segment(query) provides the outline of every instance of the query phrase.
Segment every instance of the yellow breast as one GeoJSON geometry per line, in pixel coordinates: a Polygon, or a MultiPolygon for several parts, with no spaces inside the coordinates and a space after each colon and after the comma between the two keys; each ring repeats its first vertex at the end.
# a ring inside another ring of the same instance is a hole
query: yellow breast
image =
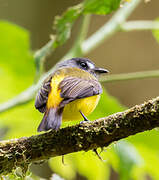
{"type": "Polygon", "coordinates": [[[75,120],[79,120],[83,118],[82,117],[79,111],[80,111],[86,116],[87,116],[91,113],[93,112],[96,107],[96,105],[97,105],[100,98],[100,95],[96,95],[94,96],[93,96],[81,99],[78,99],[68,104],[64,107],[63,117],[63,121],[75,120]]]}

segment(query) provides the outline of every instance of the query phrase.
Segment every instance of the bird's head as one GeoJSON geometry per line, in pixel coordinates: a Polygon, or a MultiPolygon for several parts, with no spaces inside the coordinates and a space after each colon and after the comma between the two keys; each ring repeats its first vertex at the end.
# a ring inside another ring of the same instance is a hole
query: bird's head
{"type": "Polygon", "coordinates": [[[102,74],[110,72],[108,70],[103,68],[97,67],[95,65],[91,60],[84,58],[71,58],[73,59],[66,60],[58,64],[59,69],[60,68],[67,67],[74,67],[79,68],[92,74],[96,77],[98,77],[102,74]]]}

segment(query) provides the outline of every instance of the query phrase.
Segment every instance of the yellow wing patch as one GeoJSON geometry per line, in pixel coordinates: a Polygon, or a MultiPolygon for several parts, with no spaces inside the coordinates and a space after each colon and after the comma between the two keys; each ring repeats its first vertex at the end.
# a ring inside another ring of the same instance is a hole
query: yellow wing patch
{"type": "Polygon", "coordinates": [[[59,83],[64,79],[64,75],[56,74],[58,75],[54,75],[51,81],[51,90],[48,97],[47,106],[48,110],[50,108],[56,108],[60,103],[63,99],[64,98],[61,98],[60,94],[61,90],[57,87],[59,87],[59,83]]]}

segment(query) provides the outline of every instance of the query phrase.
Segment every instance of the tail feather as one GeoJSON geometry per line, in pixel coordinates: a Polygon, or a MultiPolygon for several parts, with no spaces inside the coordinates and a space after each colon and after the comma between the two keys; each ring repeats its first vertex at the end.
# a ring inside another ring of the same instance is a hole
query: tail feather
{"type": "Polygon", "coordinates": [[[56,108],[52,108],[48,109],[45,113],[43,118],[38,128],[38,132],[50,130],[50,129],[57,130],[59,129],[61,124],[62,118],[62,116],[63,108],[58,109],[56,108]]]}

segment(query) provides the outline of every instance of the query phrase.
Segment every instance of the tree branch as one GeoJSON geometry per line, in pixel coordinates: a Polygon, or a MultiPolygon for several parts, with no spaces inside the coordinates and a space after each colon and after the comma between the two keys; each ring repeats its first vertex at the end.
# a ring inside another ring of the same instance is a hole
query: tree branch
{"type": "Polygon", "coordinates": [[[159,126],[159,97],[148,101],[143,104],[135,106],[125,111],[121,112],[90,122],[69,127],[63,128],[56,132],[51,131],[38,135],[0,142],[0,174],[9,173],[18,166],[25,168],[24,164],[25,165],[39,160],[49,159],[48,158],[62,155],[79,151],[86,151],[100,147],[105,147],[114,142],[121,139],[137,133],[152,129],[159,126]]]}

